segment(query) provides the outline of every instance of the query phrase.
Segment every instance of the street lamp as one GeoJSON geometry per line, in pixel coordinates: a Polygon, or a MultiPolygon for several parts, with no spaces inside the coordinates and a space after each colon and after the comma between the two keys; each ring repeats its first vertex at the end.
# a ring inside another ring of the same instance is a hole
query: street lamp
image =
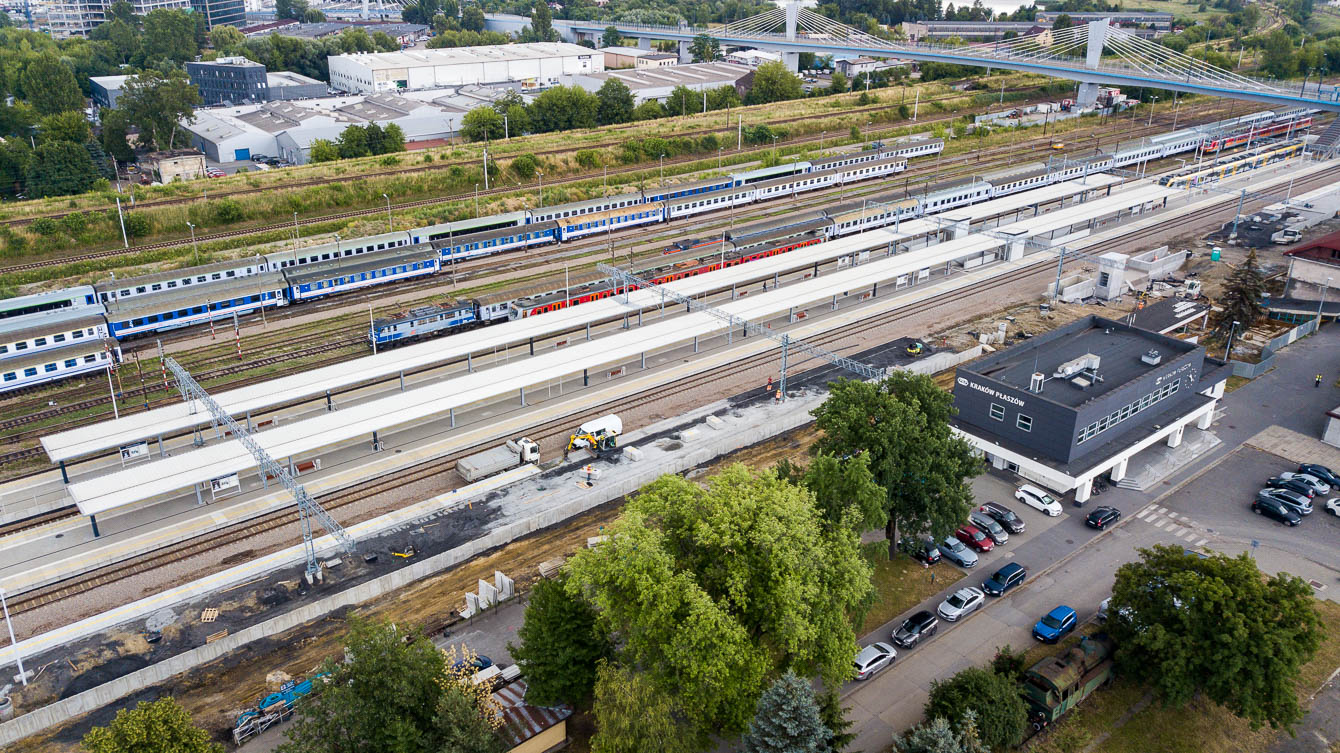
{"type": "Polygon", "coordinates": [[[479,185],[477,181],[474,185],[474,204],[477,218],[479,215],[479,208],[478,197],[479,185]]]}
{"type": "Polygon", "coordinates": [[[722,152],[725,147],[719,147],[718,152],[718,169],[721,169],[722,165],[722,152]]]}
{"type": "Polygon", "coordinates": [[[11,644],[15,654],[17,665],[22,682],[24,686],[28,685],[26,674],[22,664],[22,660],[17,650],[15,635],[12,626],[12,622],[7,607],[7,603],[5,599],[5,589],[0,586],[0,611],[2,611],[5,619],[11,644]]]}
{"type": "Polygon", "coordinates": [[[1241,323],[1235,320],[1232,323],[1227,343],[1224,360],[1227,361],[1230,359],[1232,339],[1236,329],[1241,323]]]}
{"type": "Polygon", "coordinates": [[[1156,95],[1152,95],[1152,101],[1147,126],[1152,124],[1152,119],[1157,101],[1160,98],[1156,95]]]}
{"type": "Polygon", "coordinates": [[[1318,305],[1317,314],[1317,329],[1321,326],[1322,309],[1324,304],[1327,289],[1328,289],[1333,278],[1328,276],[1326,279],[1326,284],[1322,287],[1320,300],[1318,305]]]}
{"type": "Polygon", "coordinates": [[[186,224],[187,224],[190,231],[194,253],[195,262],[197,266],[200,264],[198,249],[198,245],[194,231],[195,227],[189,220],[186,224]]]}
{"type": "Polygon", "coordinates": [[[389,197],[385,192],[381,195],[386,201],[388,221],[388,232],[393,232],[393,226],[390,201],[389,197]]]}
{"type": "Polygon", "coordinates": [[[537,171],[538,179],[539,209],[544,207],[543,198],[543,171],[537,171]]]}
{"type": "Polygon", "coordinates": [[[820,148],[822,151],[824,144],[824,138],[826,134],[826,131],[821,131],[820,140],[820,148]]]}
{"type": "Polygon", "coordinates": [[[293,259],[293,263],[296,267],[298,263],[297,251],[299,246],[300,232],[298,222],[298,214],[295,210],[293,213],[295,234],[294,238],[293,259]]]}
{"type": "Polygon", "coordinates": [[[660,164],[660,183],[663,184],[664,182],[664,160],[665,154],[661,153],[659,156],[660,164]]]}
{"type": "Polygon", "coordinates": [[[777,135],[773,135],[771,136],[773,143],[774,159],[776,156],[776,149],[777,135]]]}

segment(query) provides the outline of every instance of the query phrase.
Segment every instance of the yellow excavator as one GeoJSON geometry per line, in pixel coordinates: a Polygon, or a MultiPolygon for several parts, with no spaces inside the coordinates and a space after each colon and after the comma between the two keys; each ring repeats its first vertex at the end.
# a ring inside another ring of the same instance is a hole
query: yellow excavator
{"type": "Polygon", "coordinates": [[[617,415],[609,415],[583,424],[572,434],[564,452],[565,460],[573,449],[589,449],[598,457],[604,456],[618,449],[618,437],[622,432],[622,421],[617,415]]]}

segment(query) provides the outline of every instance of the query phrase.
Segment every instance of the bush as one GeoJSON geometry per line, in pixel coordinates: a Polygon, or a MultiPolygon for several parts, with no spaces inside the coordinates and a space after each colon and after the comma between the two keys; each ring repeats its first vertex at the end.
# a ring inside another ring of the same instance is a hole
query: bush
{"type": "Polygon", "coordinates": [[[854,125],[850,129],[849,134],[850,138],[857,141],[861,140],[862,136],[860,128],[854,125]]]}
{"type": "Polygon", "coordinates": [[[124,222],[125,230],[128,236],[134,238],[145,237],[151,234],[153,230],[153,222],[146,216],[137,212],[128,212],[124,214],[124,222]]]}
{"type": "Polygon", "coordinates": [[[218,201],[214,202],[213,211],[213,217],[215,224],[223,225],[235,223],[244,219],[244,211],[242,205],[236,199],[223,199],[218,201]]]}
{"type": "Polygon", "coordinates": [[[399,157],[388,155],[382,157],[380,161],[379,161],[382,166],[392,166],[399,165],[401,161],[399,157]]]}
{"type": "Polygon", "coordinates": [[[575,158],[578,165],[585,168],[594,169],[602,166],[601,151],[589,149],[583,149],[576,152],[575,158]]]}
{"type": "Polygon", "coordinates": [[[526,153],[517,157],[511,162],[510,169],[516,176],[522,179],[530,179],[534,177],[539,166],[538,160],[534,155],[526,153]]]}
{"type": "Polygon", "coordinates": [[[87,216],[80,212],[72,212],[61,219],[62,227],[71,235],[77,236],[85,231],[88,225],[88,220],[87,216]]]}
{"type": "Polygon", "coordinates": [[[897,110],[898,115],[900,119],[906,120],[911,118],[912,114],[911,108],[904,104],[900,104],[897,110]]]}
{"type": "Polygon", "coordinates": [[[48,237],[52,236],[59,232],[61,228],[59,223],[56,219],[48,217],[42,217],[33,221],[30,226],[31,230],[40,235],[48,237]]]}

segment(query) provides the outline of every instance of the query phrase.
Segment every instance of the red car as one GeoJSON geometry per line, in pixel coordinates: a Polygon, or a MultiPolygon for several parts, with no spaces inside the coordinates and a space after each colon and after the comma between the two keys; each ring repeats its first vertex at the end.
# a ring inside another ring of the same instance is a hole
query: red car
{"type": "Polygon", "coordinates": [[[969,525],[965,525],[956,530],[955,535],[959,540],[976,551],[982,553],[990,551],[994,548],[994,543],[990,537],[975,526],[969,525]]]}

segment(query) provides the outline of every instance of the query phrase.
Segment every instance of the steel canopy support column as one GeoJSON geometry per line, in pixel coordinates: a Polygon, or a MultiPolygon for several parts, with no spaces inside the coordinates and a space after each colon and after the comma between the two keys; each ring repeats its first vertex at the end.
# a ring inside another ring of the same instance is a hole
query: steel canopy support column
{"type": "Polygon", "coordinates": [[[64,460],[59,461],[59,466],[62,477],[63,483],[68,484],[70,483],[65,462],[64,460]]]}
{"type": "Polygon", "coordinates": [[[88,515],[92,528],[92,533],[95,538],[100,538],[100,533],[96,519],[96,515],[88,515]]]}

